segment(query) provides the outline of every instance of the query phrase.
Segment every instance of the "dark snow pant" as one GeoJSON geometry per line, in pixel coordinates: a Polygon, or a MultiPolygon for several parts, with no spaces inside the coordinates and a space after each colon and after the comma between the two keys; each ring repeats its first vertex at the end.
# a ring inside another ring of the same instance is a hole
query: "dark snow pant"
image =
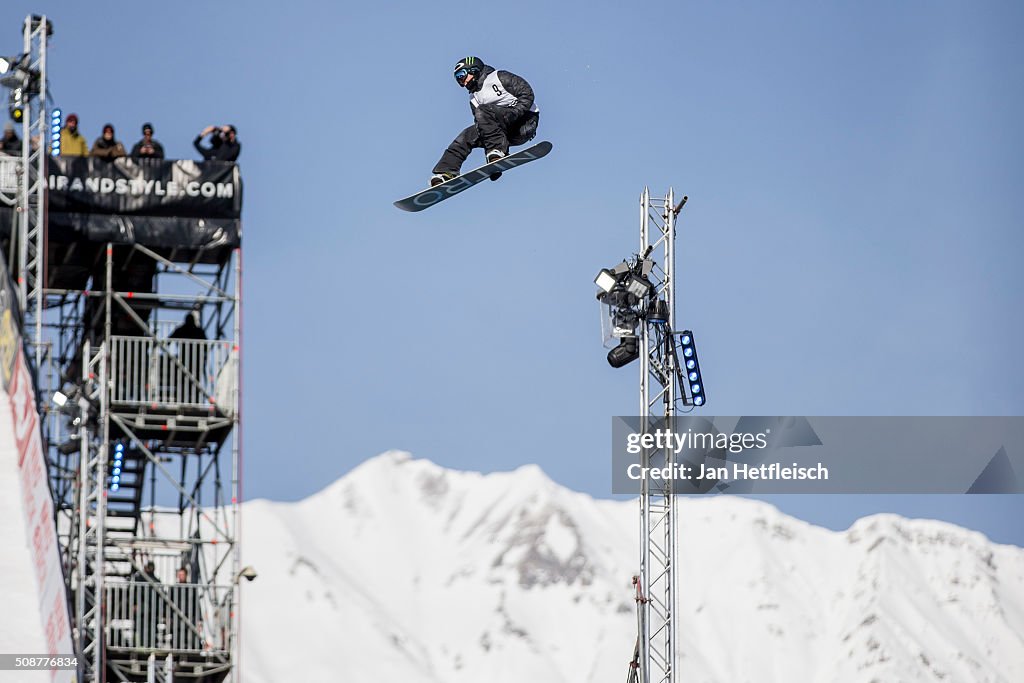
{"type": "Polygon", "coordinates": [[[475,123],[462,131],[448,147],[435,167],[432,173],[459,173],[463,163],[474,148],[482,148],[486,150],[499,149],[507,154],[510,145],[521,145],[533,139],[536,134],[539,118],[539,113],[529,112],[522,116],[515,116],[514,111],[509,108],[492,105],[484,105],[475,109],[475,123]]]}

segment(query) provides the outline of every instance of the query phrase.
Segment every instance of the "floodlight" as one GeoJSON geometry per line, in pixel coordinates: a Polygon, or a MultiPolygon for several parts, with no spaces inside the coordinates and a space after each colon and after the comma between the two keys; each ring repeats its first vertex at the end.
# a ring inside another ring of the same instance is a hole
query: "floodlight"
{"type": "Polygon", "coordinates": [[[596,295],[606,312],[602,316],[602,326],[605,340],[618,339],[618,344],[608,353],[607,358],[610,365],[617,368],[626,365],[639,357],[639,348],[636,329],[646,319],[660,315],[667,321],[667,308],[659,309],[653,300],[654,286],[647,277],[655,265],[647,258],[649,251],[622,262],[612,268],[602,268],[593,281],[602,290],[596,295]]]}
{"type": "Polygon", "coordinates": [[[625,282],[625,290],[639,299],[645,299],[654,288],[646,279],[638,277],[634,275],[630,275],[625,282]]]}
{"type": "Polygon", "coordinates": [[[59,412],[69,418],[73,427],[78,427],[89,418],[92,409],[92,405],[87,396],[84,395],[80,387],[71,384],[70,388],[55,390],[51,398],[55,412],[59,412]]]}
{"type": "Polygon", "coordinates": [[[37,72],[30,70],[26,68],[28,60],[23,56],[17,57],[0,57],[0,85],[10,88],[20,87],[26,85],[37,72]]]}
{"type": "Polygon", "coordinates": [[[614,273],[608,269],[602,269],[595,278],[595,283],[603,292],[608,293],[612,290],[618,281],[614,273]]]}

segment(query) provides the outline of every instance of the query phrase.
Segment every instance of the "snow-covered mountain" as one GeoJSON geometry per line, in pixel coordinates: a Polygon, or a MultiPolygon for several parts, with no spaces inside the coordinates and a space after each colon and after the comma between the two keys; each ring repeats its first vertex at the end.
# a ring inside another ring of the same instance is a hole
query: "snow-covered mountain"
{"type": "MultiPolygon", "coordinates": [[[[491,475],[450,470],[394,451],[370,460],[327,488],[299,503],[246,502],[243,510],[243,561],[256,567],[260,578],[242,588],[242,679],[256,683],[358,681],[540,683],[623,681],[635,638],[635,611],[630,584],[638,547],[636,502],[599,501],[556,485],[535,465],[491,475]]],[[[795,520],[762,503],[725,497],[680,500],[680,680],[695,683],[868,683],[872,682],[1013,683],[1024,681],[1024,549],[990,543],[983,535],[943,523],[880,515],[862,519],[846,532],[836,533],[795,520]]]]}

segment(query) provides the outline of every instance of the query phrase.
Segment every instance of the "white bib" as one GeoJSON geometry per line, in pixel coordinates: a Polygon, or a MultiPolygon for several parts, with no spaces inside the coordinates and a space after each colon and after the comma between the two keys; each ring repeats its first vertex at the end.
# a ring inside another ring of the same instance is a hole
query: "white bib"
{"type": "Polygon", "coordinates": [[[503,107],[510,107],[515,105],[519,101],[516,97],[505,90],[498,77],[497,71],[492,71],[483,81],[481,88],[472,94],[471,101],[475,107],[486,104],[496,104],[503,107]]]}

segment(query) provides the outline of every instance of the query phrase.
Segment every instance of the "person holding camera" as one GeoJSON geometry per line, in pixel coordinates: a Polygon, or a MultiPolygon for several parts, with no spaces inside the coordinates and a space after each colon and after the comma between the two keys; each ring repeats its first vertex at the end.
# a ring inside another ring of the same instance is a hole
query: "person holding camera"
{"type": "Polygon", "coordinates": [[[143,123],[142,130],[143,137],[133,147],[130,156],[135,159],[145,158],[164,159],[164,151],[162,145],[153,138],[153,128],[152,123],[143,123]]]}
{"type": "Polygon", "coordinates": [[[233,125],[224,125],[219,127],[207,126],[193,141],[194,146],[202,156],[204,160],[236,161],[240,153],[241,146],[237,139],[237,131],[233,125]],[[210,147],[205,147],[201,144],[203,137],[210,135],[210,147]]]}

